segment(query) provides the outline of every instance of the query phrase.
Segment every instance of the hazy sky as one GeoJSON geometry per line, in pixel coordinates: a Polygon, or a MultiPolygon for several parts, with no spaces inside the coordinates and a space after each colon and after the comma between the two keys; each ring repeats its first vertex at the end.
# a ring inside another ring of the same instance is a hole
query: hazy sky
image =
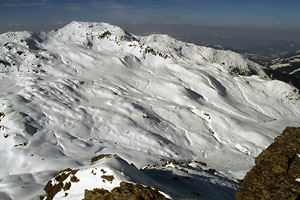
{"type": "Polygon", "coordinates": [[[0,0],[0,33],[16,30],[31,30],[35,31],[48,30],[67,23],[73,20],[84,21],[103,21],[115,24],[133,24],[136,26],[139,24],[167,24],[176,25],[188,24],[194,26],[227,27],[252,29],[272,29],[273,31],[292,30],[300,30],[300,0],[0,0]]]}

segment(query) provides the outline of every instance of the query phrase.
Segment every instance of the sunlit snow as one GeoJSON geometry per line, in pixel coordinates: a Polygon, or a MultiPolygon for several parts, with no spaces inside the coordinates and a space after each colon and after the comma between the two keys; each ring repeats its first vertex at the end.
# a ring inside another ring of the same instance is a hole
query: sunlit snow
{"type": "MultiPolygon", "coordinates": [[[[73,22],[61,29],[47,33],[35,34],[24,32],[7,33],[0,35],[0,60],[5,62],[0,62],[0,113],[0,152],[0,199],[27,199],[36,198],[43,193],[43,187],[57,171],[67,168],[89,168],[79,173],[90,173],[90,159],[96,155],[105,153],[116,154],[139,169],[149,165],[155,165],[159,175],[162,164],[169,160],[186,161],[200,161],[207,164],[208,168],[216,170],[219,175],[206,179],[218,186],[225,182],[229,188],[235,189],[236,185],[227,183],[225,179],[242,179],[247,171],[254,165],[254,158],[274,140],[287,125],[300,126],[300,111],[299,90],[281,81],[269,80],[259,65],[248,60],[241,55],[230,51],[216,50],[179,41],[166,35],[136,36],[125,32],[118,27],[103,23],[89,23],[73,22]]],[[[175,199],[179,196],[172,188],[165,186],[175,199]]],[[[148,171],[147,176],[156,177],[155,173],[148,171]]]]}

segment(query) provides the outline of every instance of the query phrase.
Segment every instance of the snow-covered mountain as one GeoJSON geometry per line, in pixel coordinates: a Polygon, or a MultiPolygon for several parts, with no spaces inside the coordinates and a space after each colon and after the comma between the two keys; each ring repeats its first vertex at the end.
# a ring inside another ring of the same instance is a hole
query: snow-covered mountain
{"type": "Polygon", "coordinates": [[[269,79],[259,65],[234,52],[198,46],[179,41],[166,35],[154,35],[143,37],[130,34],[118,27],[103,23],[72,22],[61,29],[47,33],[12,32],[0,35],[0,151],[1,168],[0,173],[0,199],[36,199],[45,194],[43,189],[48,181],[60,170],[71,168],[74,172],[66,171],[60,173],[68,173],[61,182],[56,178],[51,180],[47,187],[62,184],[61,190],[54,194],[54,199],[83,199],[85,189],[91,190],[97,187],[102,187],[109,190],[119,185],[121,181],[133,182],[145,185],[157,185],[167,198],[220,199],[233,199],[235,191],[239,185],[237,179],[242,179],[247,171],[254,165],[254,158],[273,141],[287,125],[300,126],[300,99],[298,89],[284,82],[269,79]],[[91,163],[91,158],[102,157],[99,161],[91,163]],[[112,180],[103,179],[105,170],[105,176],[114,176],[112,180]]]}

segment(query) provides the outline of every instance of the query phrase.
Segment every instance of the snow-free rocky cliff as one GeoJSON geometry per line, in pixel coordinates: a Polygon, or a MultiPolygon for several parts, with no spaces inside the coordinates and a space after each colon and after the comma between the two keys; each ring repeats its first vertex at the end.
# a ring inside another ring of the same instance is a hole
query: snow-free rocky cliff
{"type": "MultiPolygon", "coordinates": [[[[154,35],[143,37],[130,34],[115,26],[103,23],[72,22],[61,29],[47,33],[13,32],[0,35],[0,157],[0,199],[36,199],[45,194],[44,188],[47,183],[58,171],[68,168],[72,168],[77,179],[69,177],[64,180],[63,187],[53,199],[83,199],[85,189],[91,190],[98,187],[109,190],[120,185],[121,181],[137,183],[147,186],[157,185],[160,191],[169,198],[178,199],[188,198],[199,199],[233,199],[235,191],[239,185],[237,179],[242,179],[247,171],[254,165],[254,158],[273,141],[287,125],[300,126],[300,109],[299,90],[283,82],[269,79],[258,64],[253,63],[237,53],[198,46],[179,41],[166,35],[154,35]],[[102,154],[111,155],[91,163],[92,158],[102,154]],[[106,181],[105,176],[115,177],[106,181]]],[[[55,178],[49,183],[53,185],[58,183],[55,178]]]]}

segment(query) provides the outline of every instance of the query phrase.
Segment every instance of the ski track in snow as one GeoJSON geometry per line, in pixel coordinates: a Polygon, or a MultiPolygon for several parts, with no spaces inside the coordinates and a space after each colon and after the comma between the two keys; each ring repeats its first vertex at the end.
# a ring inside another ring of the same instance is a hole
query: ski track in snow
{"type": "MultiPolygon", "coordinates": [[[[196,199],[232,199],[238,184],[230,179],[242,179],[245,174],[254,164],[254,157],[269,145],[286,125],[300,126],[300,104],[298,91],[284,82],[267,80],[260,66],[233,52],[217,50],[185,43],[164,35],[153,35],[146,37],[130,35],[119,28],[105,23],[83,23],[73,22],[62,29],[38,35],[25,32],[8,33],[0,35],[0,60],[9,62],[11,66],[0,65],[0,112],[5,114],[0,117],[0,158],[2,162],[0,173],[0,199],[34,199],[43,193],[43,187],[57,171],[67,168],[94,169],[89,164],[91,158],[98,154],[116,154],[129,163],[133,163],[138,169],[153,164],[158,167],[140,171],[174,199],[182,198],[189,194],[196,199]],[[164,162],[172,159],[180,161],[204,161],[210,169],[215,169],[217,173],[213,174],[199,168],[190,171],[194,176],[172,168],[169,172],[161,168],[164,162]],[[240,76],[228,71],[234,66],[245,72],[251,68],[258,75],[240,76]],[[196,183],[192,184],[188,180],[175,184],[173,180],[187,176],[196,183]],[[112,34],[102,38],[97,37],[108,30],[112,34]],[[147,47],[152,48],[156,53],[146,52],[147,47]],[[191,184],[189,188],[182,185],[191,184]],[[216,196],[210,195],[215,192],[216,196]]],[[[132,179],[137,182],[147,184],[141,180],[132,179]]],[[[120,173],[116,169],[111,173],[120,173]]],[[[105,164],[110,167],[115,165],[105,164]]]]}

